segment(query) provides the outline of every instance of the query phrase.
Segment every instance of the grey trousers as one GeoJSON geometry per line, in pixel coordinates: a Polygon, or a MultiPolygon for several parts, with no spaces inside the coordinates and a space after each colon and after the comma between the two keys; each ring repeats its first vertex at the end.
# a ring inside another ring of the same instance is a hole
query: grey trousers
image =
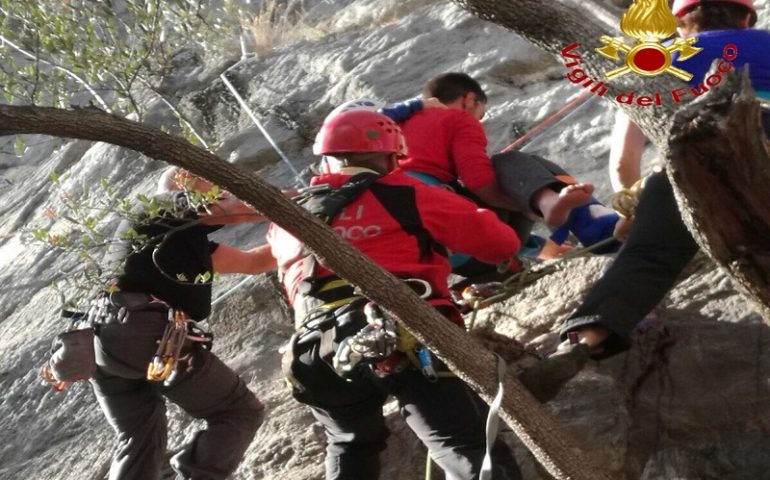
{"type": "Polygon", "coordinates": [[[570,184],[576,183],[576,180],[558,165],[541,157],[516,151],[492,155],[492,160],[500,188],[516,203],[523,212],[530,212],[540,215],[539,211],[533,206],[532,199],[536,192],[545,187],[550,187],[556,191],[570,184]]]}
{"type": "Polygon", "coordinates": [[[207,428],[196,433],[192,441],[171,459],[171,464],[178,474],[177,478],[201,480],[223,480],[234,471],[262,422],[264,415],[264,407],[239,376],[210,352],[194,345],[185,348],[175,379],[167,387],[161,382],[150,382],[144,379],[146,366],[152,357],[167,322],[164,312],[147,310],[129,313],[124,322],[101,325],[95,341],[97,373],[91,381],[95,395],[107,419],[117,433],[118,443],[109,474],[109,480],[151,480],[159,478],[166,458],[167,428],[165,399],[172,401],[194,418],[206,420],[207,428]]]}

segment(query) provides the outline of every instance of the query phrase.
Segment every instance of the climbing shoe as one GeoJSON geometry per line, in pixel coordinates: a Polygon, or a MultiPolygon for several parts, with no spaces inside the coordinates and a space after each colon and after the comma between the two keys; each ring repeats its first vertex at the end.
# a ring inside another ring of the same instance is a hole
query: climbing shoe
{"type": "Polygon", "coordinates": [[[533,395],[538,400],[542,403],[546,403],[558,394],[562,387],[582,369],[590,358],[590,348],[582,343],[572,343],[568,340],[559,345],[554,353],[519,373],[518,378],[533,395]]]}

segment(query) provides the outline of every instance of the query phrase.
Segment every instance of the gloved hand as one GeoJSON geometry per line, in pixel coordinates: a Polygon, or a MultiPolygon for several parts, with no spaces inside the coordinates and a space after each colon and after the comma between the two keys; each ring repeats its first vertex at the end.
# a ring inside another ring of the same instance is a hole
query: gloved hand
{"type": "Polygon", "coordinates": [[[522,271],[522,266],[520,262],[516,256],[512,256],[504,261],[497,265],[497,271],[500,273],[504,273],[508,272],[515,273],[522,271]]]}

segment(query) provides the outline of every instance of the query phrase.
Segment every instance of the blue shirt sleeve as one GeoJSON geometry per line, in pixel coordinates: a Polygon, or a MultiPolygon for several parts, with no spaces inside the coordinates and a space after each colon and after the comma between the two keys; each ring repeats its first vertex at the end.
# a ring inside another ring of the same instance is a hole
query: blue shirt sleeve
{"type": "Polygon", "coordinates": [[[423,109],[423,103],[420,97],[416,97],[402,102],[388,105],[378,110],[378,112],[388,117],[397,123],[402,123],[415,113],[423,109]]]}

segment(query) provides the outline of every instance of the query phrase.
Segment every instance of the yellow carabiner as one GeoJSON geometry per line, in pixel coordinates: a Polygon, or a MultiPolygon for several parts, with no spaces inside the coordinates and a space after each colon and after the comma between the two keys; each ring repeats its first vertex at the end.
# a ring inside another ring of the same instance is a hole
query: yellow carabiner
{"type": "Polygon", "coordinates": [[[154,358],[148,365],[146,377],[148,381],[154,381],[158,382],[163,381],[170,375],[174,367],[175,362],[173,357],[169,356],[163,360],[159,357],[154,358]]]}

